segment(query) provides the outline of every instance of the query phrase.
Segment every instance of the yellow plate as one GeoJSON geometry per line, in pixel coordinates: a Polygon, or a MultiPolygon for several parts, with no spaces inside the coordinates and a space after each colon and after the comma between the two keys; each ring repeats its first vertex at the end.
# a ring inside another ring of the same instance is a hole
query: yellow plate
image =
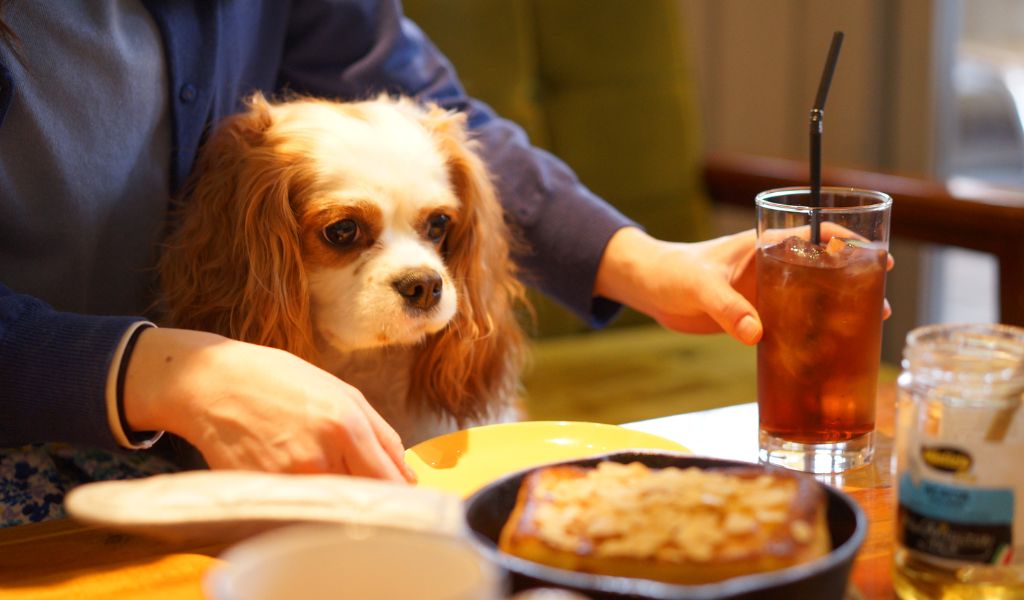
{"type": "Polygon", "coordinates": [[[651,449],[690,453],[684,446],[656,435],[607,424],[563,421],[529,421],[523,422],[489,425],[466,429],[427,440],[406,450],[405,459],[418,476],[419,484],[455,493],[466,498],[481,487],[505,474],[541,464],[587,457],[620,450],[651,449]]]}

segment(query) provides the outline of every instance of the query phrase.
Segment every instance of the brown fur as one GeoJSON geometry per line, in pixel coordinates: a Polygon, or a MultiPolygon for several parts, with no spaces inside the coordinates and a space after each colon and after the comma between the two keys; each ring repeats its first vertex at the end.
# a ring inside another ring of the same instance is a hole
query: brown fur
{"type": "MultiPolygon", "coordinates": [[[[250,100],[248,111],[228,118],[216,129],[202,149],[179,208],[177,227],[169,238],[159,266],[164,307],[169,325],[211,331],[236,339],[281,348],[311,361],[316,359],[305,263],[327,259],[303,251],[313,241],[303,234],[307,195],[317,177],[316,166],[293,144],[273,139],[271,105],[258,94],[250,100]]],[[[515,312],[527,303],[510,257],[510,235],[486,169],[468,139],[462,116],[434,107],[420,110],[404,99],[398,103],[417,113],[446,159],[452,183],[462,205],[444,244],[445,261],[456,283],[459,300],[456,315],[446,328],[427,337],[419,349],[411,375],[410,396],[432,408],[450,414],[461,424],[486,417],[496,406],[513,401],[524,356],[525,340],[515,312]]]]}

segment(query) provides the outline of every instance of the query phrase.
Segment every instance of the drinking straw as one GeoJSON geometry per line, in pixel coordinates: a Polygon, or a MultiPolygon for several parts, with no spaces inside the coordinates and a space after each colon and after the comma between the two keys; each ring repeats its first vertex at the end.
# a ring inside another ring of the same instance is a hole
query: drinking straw
{"type": "Polygon", "coordinates": [[[819,85],[814,105],[810,113],[810,166],[811,200],[812,211],[810,216],[811,232],[811,243],[820,245],[820,210],[814,210],[821,207],[821,139],[824,108],[830,85],[835,69],[844,34],[840,31],[836,31],[833,36],[830,48],[819,85]]]}

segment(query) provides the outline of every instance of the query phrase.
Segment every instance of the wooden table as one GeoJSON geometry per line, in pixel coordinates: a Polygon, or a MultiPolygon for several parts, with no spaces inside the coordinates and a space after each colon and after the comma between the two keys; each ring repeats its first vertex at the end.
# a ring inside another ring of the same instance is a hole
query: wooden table
{"type": "MultiPolygon", "coordinates": [[[[225,547],[170,545],[94,527],[86,527],[66,519],[0,530],[0,600],[19,599],[44,600],[62,598],[87,599],[92,598],[203,599],[201,584],[204,573],[218,562],[216,557],[225,547]]],[[[874,465],[824,480],[849,492],[868,514],[869,526],[867,537],[854,566],[853,581],[857,591],[867,600],[894,598],[890,569],[893,529],[893,500],[890,465],[895,387],[889,383],[880,389],[878,448],[874,465]]],[[[629,428],[657,433],[685,444],[697,454],[750,460],[756,457],[756,406],[748,404],[627,424],[629,428]]]]}

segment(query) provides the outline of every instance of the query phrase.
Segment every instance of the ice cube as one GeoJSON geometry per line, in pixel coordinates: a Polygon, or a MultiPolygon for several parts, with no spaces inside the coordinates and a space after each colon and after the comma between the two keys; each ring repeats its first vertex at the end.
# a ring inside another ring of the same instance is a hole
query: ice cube
{"type": "Polygon", "coordinates": [[[885,261],[886,251],[869,242],[856,239],[842,239],[842,248],[831,256],[836,267],[854,269],[850,275],[872,269],[883,268],[885,261]]]}
{"type": "Polygon", "coordinates": [[[769,256],[788,263],[809,266],[819,263],[824,253],[822,247],[796,236],[790,236],[780,242],[764,248],[763,251],[769,256]]]}

